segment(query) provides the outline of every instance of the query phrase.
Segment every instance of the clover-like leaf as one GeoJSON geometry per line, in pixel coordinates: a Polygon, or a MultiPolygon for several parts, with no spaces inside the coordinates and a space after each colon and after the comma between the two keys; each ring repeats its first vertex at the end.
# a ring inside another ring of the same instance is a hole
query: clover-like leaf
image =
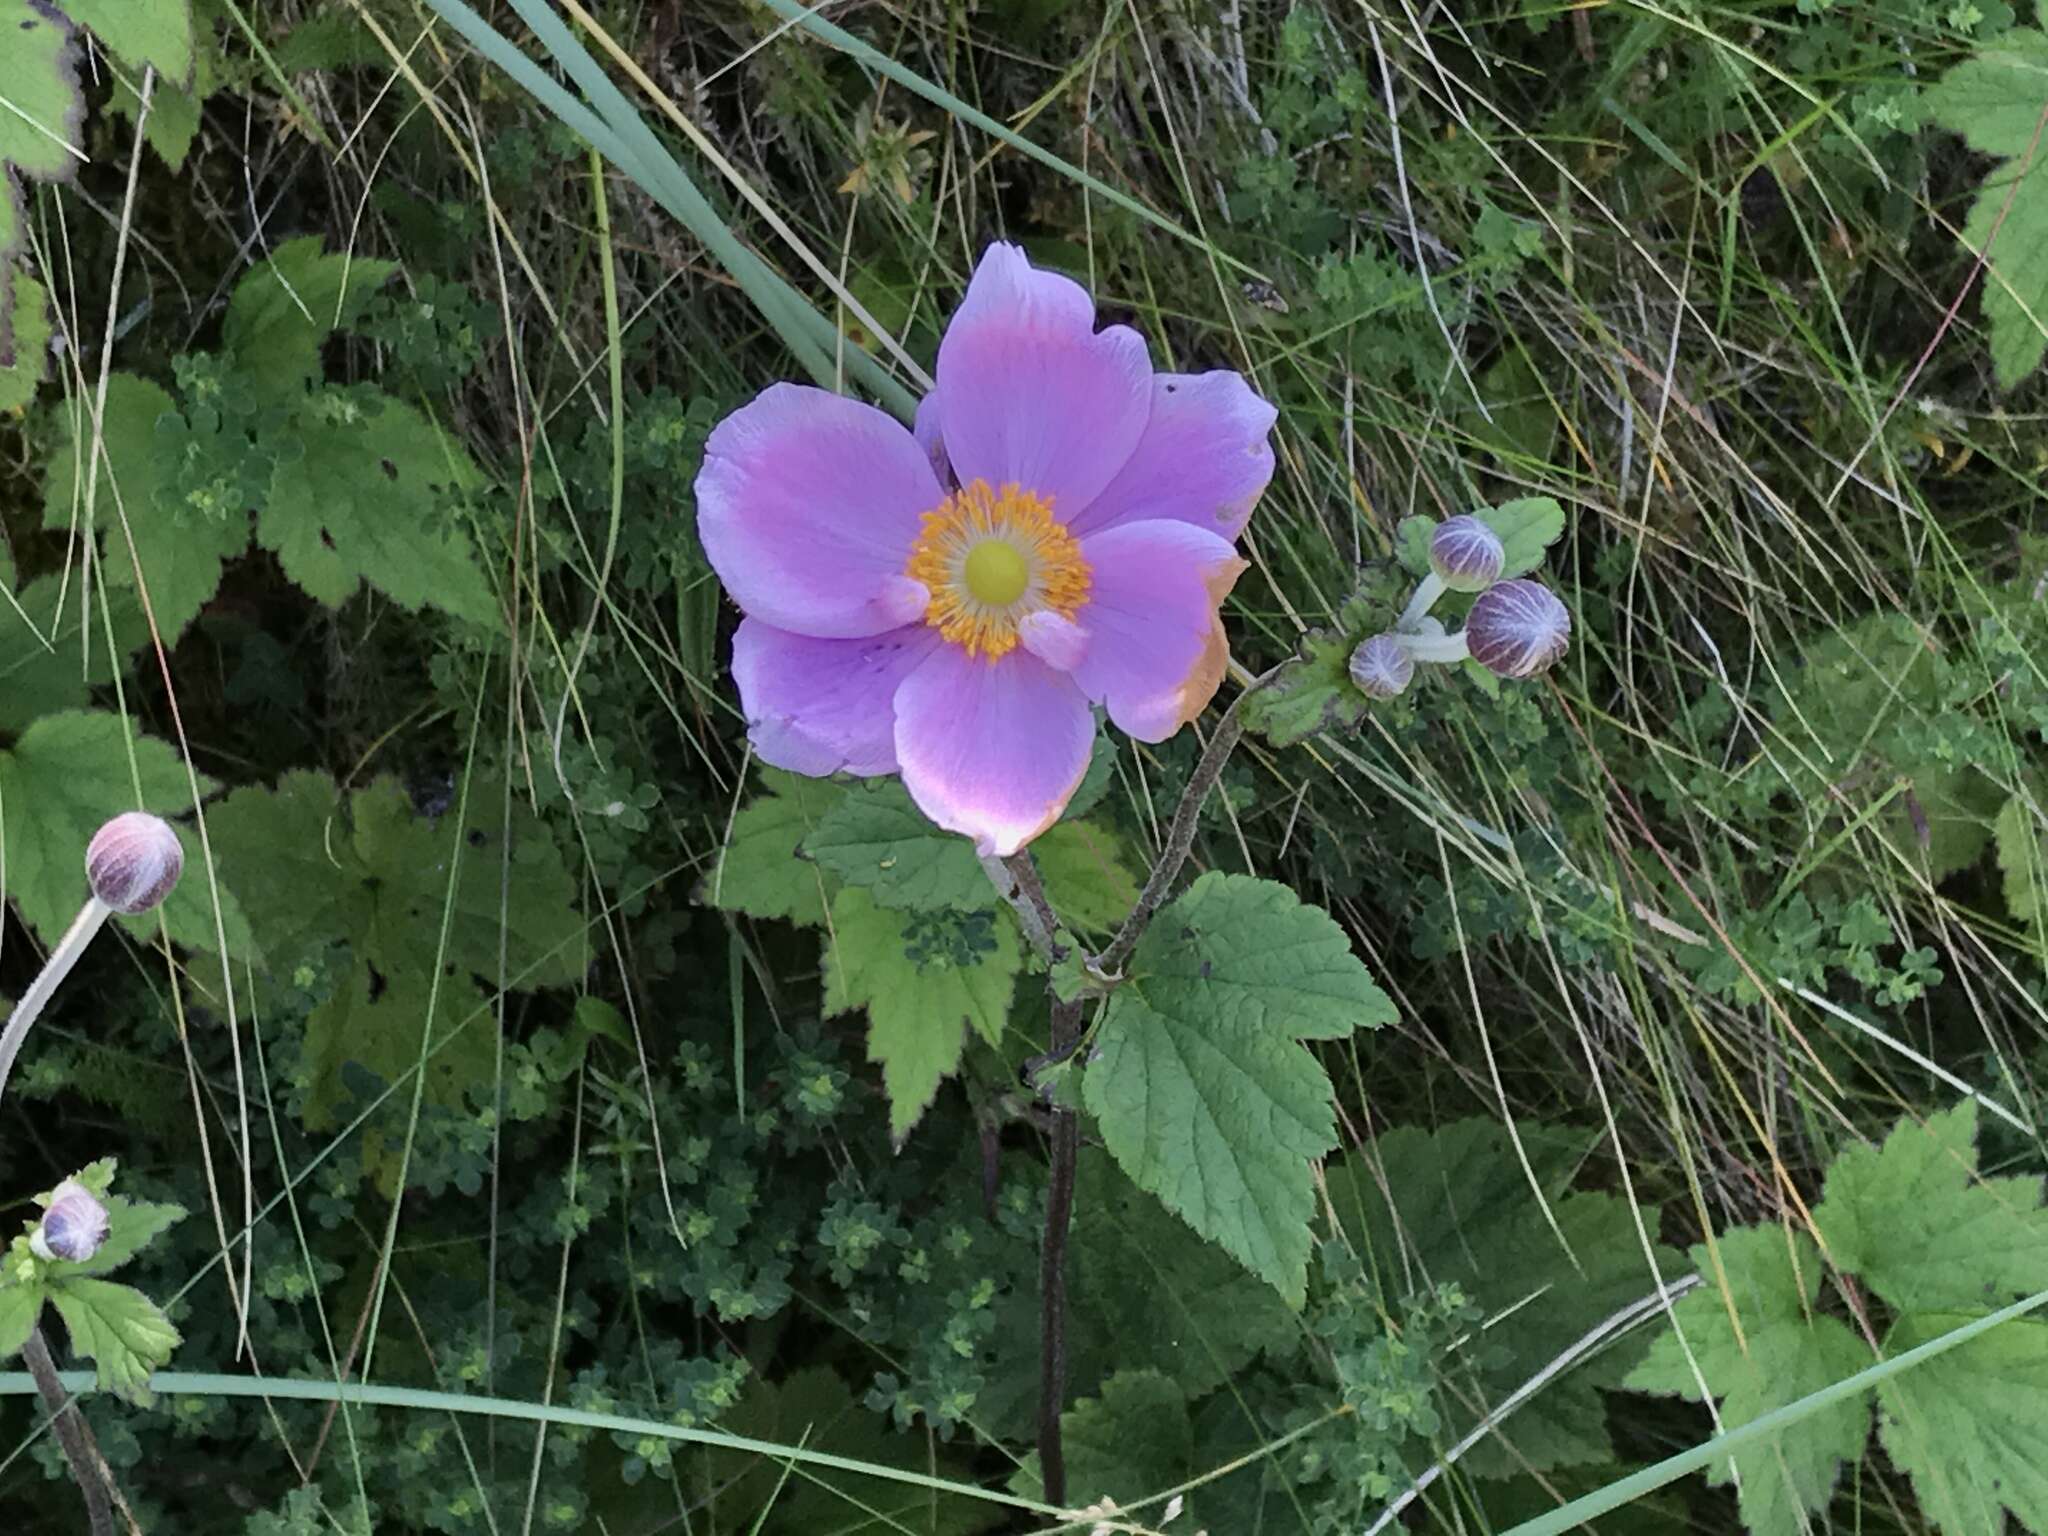
{"type": "Polygon", "coordinates": [[[1566,521],[1563,509],[1554,498],[1542,496],[1516,499],[1495,508],[1481,508],[1476,515],[1500,536],[1505,551],[1500,580],[1522,577],[1542,564],[1547,549],[1563,532],[1566,521]]]}

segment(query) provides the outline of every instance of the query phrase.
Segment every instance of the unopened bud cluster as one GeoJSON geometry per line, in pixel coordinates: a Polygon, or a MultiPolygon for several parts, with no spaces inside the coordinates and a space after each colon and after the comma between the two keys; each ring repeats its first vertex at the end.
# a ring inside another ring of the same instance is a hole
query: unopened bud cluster
{"type": "Polygon", "coordinates": [[[1501,581],[1507,555],[1499,534],[1478,516],[1462,515],[1447,519],[1434,529],[1428,550],[1431,575],[1423,580],[1396,629],[1369,638],[1356,648],[1349,662],[1350,678],[1367,697],[1380,701],[1398,696],[1411,684],[1417,662],[1453,663],[1470,658],[1502,678],[1531,678],[1556,663],[1569,647],[1570,617],[1562,602],[1543,584],[1523,578],[1501,581]],[[1459,633],[1447,634],[1427,612],[1445,590],[1478,594],[1459,633]]]}

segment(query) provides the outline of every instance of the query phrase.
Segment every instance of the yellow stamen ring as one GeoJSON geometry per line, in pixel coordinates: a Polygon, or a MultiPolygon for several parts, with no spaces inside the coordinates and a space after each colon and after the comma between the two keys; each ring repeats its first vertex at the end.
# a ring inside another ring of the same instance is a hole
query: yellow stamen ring
{"type": "Polygon", "coordinates": [[[1019,622],[1031,614],[1050,610],[1069,620],[1087,602],[1092,574],[1076,539],[1052,516],[1051,501],[1009,483],[997,491],[978,479],[950,495],[936,510],[923,514],[923,526],[906,566],[906,576],[924,585],[931,595],[925,618],[946,640],[963,647],[971,655],[997,659],[1017,647],[1019,622]]]}

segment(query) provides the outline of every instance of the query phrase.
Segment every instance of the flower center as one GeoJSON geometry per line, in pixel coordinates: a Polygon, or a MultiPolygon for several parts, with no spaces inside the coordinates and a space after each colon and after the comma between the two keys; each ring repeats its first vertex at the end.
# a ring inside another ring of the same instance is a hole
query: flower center
{"type": "Polygon", "coordinates": [[[926,513],[905,572],[932,593],[925,619],[948,641],[993,661],[1017,647],[1019,623],[1034,613],[1050,611],[1068,619],[1087,602],[1091,573],[1078,544],[1064,525],[1053,520],[1050,501],[1011,483],[996,491],[979,479],[950,494],[934,511],[926,513]]]}

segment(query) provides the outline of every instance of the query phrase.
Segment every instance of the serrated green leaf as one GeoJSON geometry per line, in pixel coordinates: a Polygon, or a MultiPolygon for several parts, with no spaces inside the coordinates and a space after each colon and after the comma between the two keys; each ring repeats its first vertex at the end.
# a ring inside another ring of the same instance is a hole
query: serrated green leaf
{"type": "MultiPolygon", "coordinates": [[[[1673,1306],[1673,1330],[1660,1333],[1626,1384],[1633,1389],[1700,1400],[1700,1379],[1720,1402],[1720,1423],[1731,1430],[1870,1366],[1871,1351],[1844,1322],[1814,1309],[1825,1266],[1814,1243],[1803,1233],[1764,1227],[1733,1229],[1720,1238],[1716,1254],[1696,1246],[1692,1258],[1709,1281],[1673,1306]],[[1716,1274],[1727,1276],[1725,1295],[1712,1281],[1716,1274]]],[[[1752,1536],[1797,1536],[1830,1500],[1843,1463],[1861,1456],[1870,1428],[1870,1405],[1861,1398],[1820,1409],[1767,1444],[1745,1449],[1707,1474],[1711,1484],[1739,1479],[1741,1515],[1752,1536]]]]}
{"type": "Polygon", "coordinates": [[[1305,1295],[1312,1193],[1309,1163],[1335,1145],[1333,1089],[1320,1064],[1296,1040],[1336,1037],[1392,1020],[1393,1010],[1332,920],[1275,883],[1211,872],[1158,913],[1133,958],[1129,978],[1112,996],[1082,1091],[1110,1150],[1131,1178],[1299,1306],[1305,1295]]]}
{"type": "Polygon", "coordinates": [[[325,254],[319,237],[311,236],[285,242],[243,276],[230,299],[222,339],[238,366],[258,380],[266,391],[285,395],[319,382],[321,377],[320,348],[331,331],[353,323],[378,288],[397,270],[397,264],[343,253],[325,254]]]}
{"type": "MultiPolygon", "coordinates": [[[[1068,1503],[1077,1508],[1108,1498],[1125,1508],[1189,1479],[1194,1470],[1194,1437],[1186,1391],[1170,1376],[1156,1369],[1121,1370],[1104,1381],[1097,1395],[1080,1400],[1060,1416],[1067,1474],[1068,1503]]],[[[1011,1489],[1024,1497],[1043,1497],[1042,1471],[1035,1452],[1011,1479],[1011,1489]]],[[[1198,1512],[1190,1510],[1182,1518],[1193,1520],[1198,1512]]]]}
{"type": "Polygon", "coordinates": [[[1188,1021],[1155,1012],[1128,986],[1114,992],[1082,1085],[1087,1108],[1097,1119],[1105,1144],[1132,1179],[1299,1307],[1304,1301],[1313,1199],[1309,1163],[1336,1145],[1332,1084],[1318,1062],[1297,1041],[1213,1028],[1210,1020],[1188,1021]]]}
{"type": "Polygon", "coordinates": [[[2031,28],[2013,28],[1974,56],[1950,70],[1927,95],[1933,120],[1963,135],[1975,150],[2012,158],[1985,178],[1965,222],[1960,241],[1971,253],[1990,253],[1982,288],[1982,310],[1989,329],[1994,372],[2001,387],[2011,388],[2038,366],[2048,345],[2048,234],[2048,177],[2038,174],[2048,140],[2040,128],[2044,100],[2048,100],[2048,37],[2031,28]]]}
{"type": "MultiPolygon", "coordinates": [[[[246,510],[230,509],[223,514],[175,504],[170,479],[171,462],[159,424],[176,418],[175,401],[156,384],[130,374],[111,374],[102,419],[102,459],[93,512],[105,553],[100,568],[113,586],[132,591],[138,562],[156,624],[166,645],[173,645],[218,589],[225,562],[248,549],[251,525],[246,510]]],[[[79,526],[84,516],[85,453],[93,438],[89,424],[66,412],[45,480],[44,527],[64,530],[79,526]]]]}
{"type": "Polygon", "coordinates": [[[1562,534],[1566,521],[1563,509],[1555,499],[1545,496],[1516,499],[1496,508],[1481,508],[1477,514],[1501,539],[1504,547],[1503,580],[1525,575],[1542,564],[1548,547],[1562,534]]]}
{"type": "Polygon", "coordinates": [[[151,66],[170,83],[189,81],[194,67],[194,43],[192,21],[187,0],[62,0],[62,7],[75,23],[89,28],[115,57],[136,70],[151,66]]]}
{"type": "Polygon", "coordinates": [[[870,780],[851,787],[804,841],[804,852],[848,885],[866,889],[877,904],[902,911],[973,910],[989,906],[998,898],[968,839],[939,829],[914,804],[898,778],[870,780]]]}
{"type": "Polygon", "coordinates": [[[146,1383],[151,1373],[165,1366],[182,1337],[157,1305],[137,1289],[96,1278],[74,1276],[50,1283],[49,1298],[66,1324],[74,1354],[95,1361],[100,1387],[145,1407],[153,1400],[146,1383]]]}
{"type": "Polygon", "coordinates": [[[498,622],[498,608],[468,535],[443,506],[445,493],[477,485],[481,478],[460,444],[409,406],[387,396],[359,391],[322,396],[295,417],[292,429],[304,453],[280,463],[257,521],[258,542],[275,551],[287,575],[323,604],[340,607],[366,582],[411,611],[430,606],[485,625],[498,622]]]}
{"type": "MultiPolygon", "coordinates": [[[[47,293],[42,285],[24,272],[14,272],[10,315],[0,315],[0,413],[15,411],[32,400],[48,369],[51,330],[47,293]]],[[[4,288],[0,288],[0,300],[5,298],[4,288]]],[[[8,259],[0,254],[0,264],[8,259]]]]}
{"type": "Polygon", "coordinates": [[[1235,1379],[1263,1353],[1285,1359],[1301,1341],[1301,1323],[1272,1289],[1212,1242],[1206,1241],[1129,1179],[1106,1153],[1084,1147],[1077,1169],[1070,1289],[1070,1352],[1077,1391],[1113,1370],[1147,1366],[1169,1371],[1192,1399],[1235,1379]]]}
{"type": "Polygon", "coordinates": [[[1001,1039],[1021,958],[1014,926],[1007,914],[988,910],[967,913],[898,911],[878,906],[869,891],[849,885],[835,895],[825,950],[825,1011],[829,1016],[864,1007],[869,1013],[868,1059],[882,1065],[892,1137],[899,1145],[932,1102],[943,1079],[957,1070],[969,1026],[993,1045],[1001,1039]]]}
{"type": "MultiPolygon", "coordinates": [[[[1894,1464],[1908,1474],[1920,1509],[1945,1536],[1973,1536],[2006,1530],[2005,1509],[2031,1532],[2048,1532],[2048,1460],[2041,1452],[2042,1426],[2048,1425],[2048,1325],[2025,1318],[1999,1327],[1878,1385],[1881,1442],[1894,1464]]],[[[1886,1353],[1894,1356],[1978,1319],[1988,1308],[1970,1311],[1925,1313],[1902,1318],[1886,1339],[1886,1353]]]]}
{"type": "Polygon", "coordinates": [[[1370,703],[1351,681],[1348,669],[1350,656],[1366,636],[1342,629],[1316,630],[1303,640],[1302,654],[1243,707],[1246,728],[1264,736],[1276,747],[1294,745],[1324,730],[1341,731],[1355,726],[1364,716],[1370,703]]]}
{"type": "Polygon", "coordinates": [[[1397,1021],[1397,1010],[1356,955],[1345,932],[1322,909],[1304,904],[1290,888],[1277,882],[1211,871],[1154,918],[1128,970],[1151,1008],[1212,1027],[1280,1038],[1341,1039],[1359,1028],[1375,1028],[1397,1021]]]}
{"type": "Polygon", "coordinates": [[[40,1279],[0,1284],[0,1361],[19,1353],[39,1319],[46,1297],[45,1289],[40,1279]]]}
{"type": "Polygon", "coordinates": [[[333,1126],[349,1096],[343,1069],[354,1062],[389,1083],[418,1063],[424,1028],[435,1043],[449,1039],[428,1061],[425,1093],[431,1102],[452,1108],[489,1081],[496,1053],[490,1028],[476,1024],[501,969],[509,988],[528,989],[571,982],[584,967],[584,938],[575,882],[548,830],[515,800],[511,809],[509,856],[504,841],[505,800],[501,787],[481,778],[469,785],[466,816],[419,817],[395,779],[379,779],[343,801],[332,782],[320,773],[289,774],[274,791],[253,787],[234,792],[209,815],[214,848],[227,880],[243,885],[267,959],[280,968],[317,955],[335,939],[349,943],[348,974],[308,1019],[301,1055],[307,1125],[318,1130],[333,1126]],[[441,930],[454,883],[445,949],[441,930]]]}
{"type": "Polygon", "coordinates": [[[1924,1124],[1902,1121],[1879,1148],[1856,1144],[1841,1152],[1827,1172],[1824,1199],[1814,1208],[1814,1223],[1834,1265],[1859,1277],[1900,1313],[1977,1307],[1988,1310],[2041,1287],[2048,1272],[2048,1211],[2042,1210],[2042,1180],[2026,1177],[1979,1179],[1975,1142],[1976,1104],[1967,1100],[1953,1109],[1927,1117],[1924,1124]]]}
{"type": "Polygon", "coordinates": [[[1401,519],[1396,528],[1395,543],[1395,558],[1406,574],[1418,579],[1429,576],[1433,571],[1428,553],[1438,520],[1422,514],[1414,514],[1401,519]]]}
{"type": "MultiPolygon", "coordinates": [[[[1324,1172],[1329,1208],[1390,1299],[1454,1282],[1490,1317],[1513,1320],[1485,1330],[1486,1345],[1465,1350],[1446,1366],[1451,1434],[1468,1428],[1598,1324],[1684,1269],[1680,1254],[1658,1246],[1656,1273],[1643,1254],[1637,1218],[1654,1225],[1654,1211],[1632,1211],[1625,1198],[1571,1189],[1591,1134],[1559,1126],[1527,1125],[1517,1131],[1519,1143],[1495,1120],[1474,1118],[1429,1130],[1402,1126],[1379,1134],[1368,1147],[1333,1160],[1324,1172]]],[[[1535,1409],[1517,1413],[1471,1449],[1459,1465],[1472,1476],[1490,1478],[1606,1462],[1614,1456],[1602,1393],[1618,1384],[1641,1348],[1625,1339],[1546,1387],[1535,1409]]]]}
{"type": "Polygon", "coordinates": [[[825,903],[838,884],[802,853],[803,844],[845,793],[845,786],[766,768],[761,770],[762,790],[734,818],[730,837],[702,888],[701,897],[714,906],[760,918],[781,918],[812,927],[825,922],[825,903]]]}
{"type": "MultiPolygon", "coordinates": [[[[0,827],[5,834],[7,895],[45,944],[55,943],[86,897],[84,854],[92,835],[109,817],[136,807],[172,817],[190,810],[192,801],[186,770],[172,747],[154,738],[136,735],[132,744],[141,790],[139,807],[130,768],[129,727],[116,715],[94,712],[66,712],[37,718],[0,756],[0,827]]],[[[188,858],[187,872],[161,910],[174,942],[200,948],[213,945],[213,924],[201,874],[188,858]]],[[[157,921],[154,914],[134,931],[154,935],[157,921]]],[[[202,775],[197,779],[202,793],[211,792],[212,781],[202,775]]]]}
{"type": "Polygon", "coordinates": [[[1136,903],[1140,887],[1132,869],[1136,862],[1126,841],[1114,830],[1085,821],[1066,820],[1056,824],[1032,843],[1031,848],[1050,904],[1062,922],[1102,934],[1117,928],[1136,903]]]}
{"type": "Polygon", "coordinates": [[[2048,36],[2032,28],[2014,27],[1947,72],[1926,95],[1925,106],[1933,122],[1963,135],[1972,148],[1982,153],[2004,157],[2023,155],[2034,141],[2044,102],[2048,102],[2048,36]]]}
{"type": "Polygon", "coordinates": [[[1993,844],[2008,912],[2015,921],[2040,925],[2048,906],[2048,840],[2025,796],[2015,795],[2009,798],[1993,824],[1993,844]]]}
{"type": "Polygon", "coordinates": [[[147,640],[147,626],[131,589],[95,584],[89,618],[82,610],[80,584],[52,574],[32,582],[8,599],[0,596],[0,733],[17,734],[43,716],[88,704],[93,687],[112,679],[115,663],[147,640]]]}
{"type": "MultiPolygon", "coordinates": [[[[0,0],[0,35],[7,39],[9,64],[5,93],[8,108],[0,111],[0,167],[10,168],[15,175],[64,180],[85,157],[79,151],[83,109],[77,74],[79,51],[73,28],[56,10],[27,0],[0,0]]],[[[0,241],[0,270],[19,247],[15,242],[0,241]]]]}

